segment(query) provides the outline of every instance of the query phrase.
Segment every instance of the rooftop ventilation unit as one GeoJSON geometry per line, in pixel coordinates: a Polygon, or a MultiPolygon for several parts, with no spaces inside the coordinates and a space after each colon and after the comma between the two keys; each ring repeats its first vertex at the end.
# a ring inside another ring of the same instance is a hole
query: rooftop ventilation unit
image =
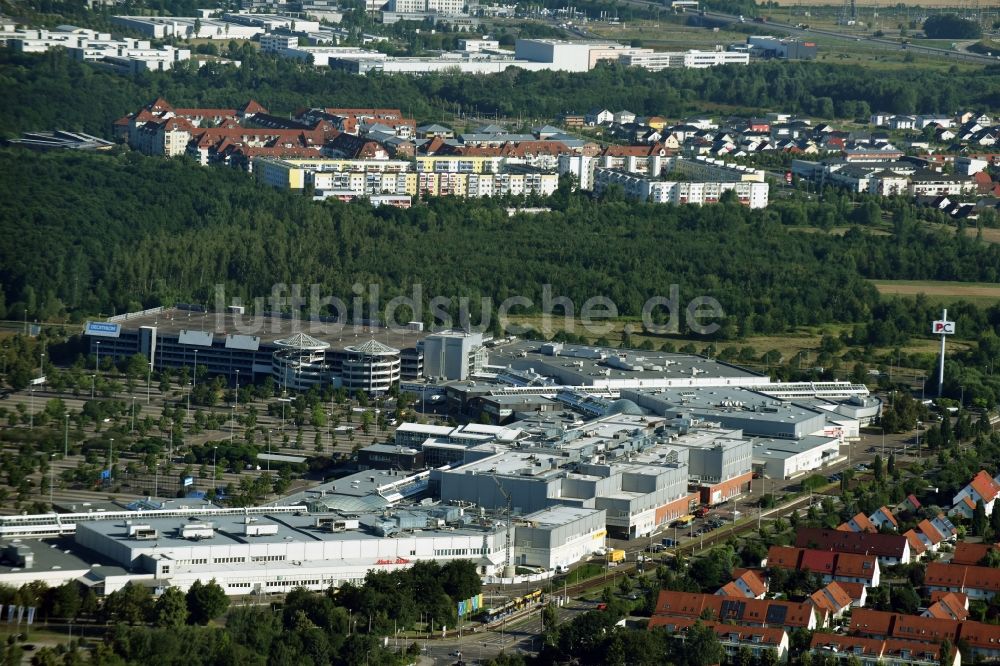
{"type": "Polygon", "coordinates": [[[142,524],[130,524],[128,527],[128,537],[138,540],[154,540],[158,538],[158,531],[150,526],[142,524]]]}
{"type": "Polygon", "coordinates": [[[190,523],[180,527],[180,537],[189,540],[199,540],[212,538],[214,535],[214,529],[211,523],[190,523]]]}

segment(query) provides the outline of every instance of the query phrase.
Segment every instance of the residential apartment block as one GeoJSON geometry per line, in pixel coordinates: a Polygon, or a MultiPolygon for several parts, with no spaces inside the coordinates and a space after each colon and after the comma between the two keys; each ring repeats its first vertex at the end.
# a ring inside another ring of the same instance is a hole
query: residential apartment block
{"type": "Polygon", "coordinates": [[[620,186],[626,195],[630,198],[657,203],[688,204],[704,205],[719,202],[726,191],[733,191],[740,203],[751,208],[765,208],[768,204],[769,187],[768,183],[750,182],[701,182],[661,180],[616,170],[599,168],[595,170],[594,190],[599,193],[614,185],[620,186]]]}

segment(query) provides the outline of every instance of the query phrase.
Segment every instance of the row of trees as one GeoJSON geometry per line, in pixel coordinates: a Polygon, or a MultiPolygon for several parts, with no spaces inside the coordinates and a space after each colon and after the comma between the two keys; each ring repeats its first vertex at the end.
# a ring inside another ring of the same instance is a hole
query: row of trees
{"type": "Polygon", "coordinates": [[[161,94],[178,106],[230,108],[245,101],[248,90],[273,112],[286,113],[303,106],[327,106],[335,102],[344,106],[384,106],[404,108],[421,120],[440,121],[445,113],[470,112],[511,117],[551,118],[567,111],[583,112],[593,107],[627,108],[641,115],[681,116],[702,111],[707,103],[726,104],[750,111],[773,108],[800,113],[830,112],[842,117],[865,117],[871,109],[901,112],[952,112],[961,107],[989,107],[1000,74],[989,70],[904,69],[887,78],[881,70],[814,62],[771,62],[742,67],[723,67],[700,70],[672,69],[656,72],[606,65],[586,73],[508,71],[494,75],[431,74],[423,77],[356,76],[263,55],[248,45],[231,45],[229,54],[242,60],[240,68],[209,62],[200,67],[181,64],[167,73],[144,73],[128,78],[73,61],[68,55],[53,50],[41,55],[2,53],[0,63],[8,75],[0,79],[0,94],[20,101],[0,112],[0,134],[61,126],[107,135],[112,121],[161,94]]]}
{"type": "MultiPolygon", "coordinates": [[[[351,312],[356,282],[378,285],[382,306],[395,296],[412,296],[419,284],[419,308],[400,308],[399,321],[438,319],[427,306],[433,295],[450,299],[444,310],[458,322],[461,298],[467,298],[471,323],[498,330],[495,308],[505,298],[522,295],[533,302],[512,312],[539,312],[543,303],[542,285],[551,284],[551,295],[572,298],[576,313],[593,295],[611,298],[620,314],[637,316],[650,296],[670,294],[671,284],[680,287],[681,307],[695,296],[714,296],[725,310],[715,337],[724,340],[837,321],[863,322],[856,336],[874,344],[897,344],[925,331],[932,307],[927,301],[883,301],[865,278],[937,279],[1000,282],[1000,247],[916,225],[905,233],[890,237],[855,228],[842,236],[794,233],[785,222],[831,215],[840,221],[853,210],[849,200],[779,202],[762,212],[735,205],[669,207],[635,202],[603,202],[567,193],[548,202],[558,209],[544,215],[509,218],[500,202],[442,198],[408,210],[373,209],[333,202],[320,206],[290,194],[256,186],[241,174],[141,156],[45,155],[0,151],[0,191],[11,213],[0,224],[0,318],[10,314],[49,319],[71,312],[116,312],[181,301],[213,304],[219,287],[228,301],[238,296],[257,310],[283,306],[267,301],[277,275],[289,276],[323,296],[339,296],[351,312]],[[43,196],[39,182],[64,193],[57,199],[43,196]],[[482,252],[486,247],[505,247],[505,252],[482,252]]],[[[959,306],[954,311],[963,330],[994,328],[1000,323],[1000,307],[959,306]]],[[[668,309],[656,308],[652,321],[667,323],[668,309]]]]}
{"type": "MultiPolygon", "coordinates": [[[[16,589],[0,586],[0,602],[39,607],[41,619],[56,621],[94,620],[114,623],[103,643],[94,647],[91,662],[97,664],[145,663],[232,664],[326,664],[353,666],[362,663],[385,666],[412,663],[419,651],[413,644],[396,649],[385,644],[381,637],[392,636],[394,631],[420,628],[433,617],[435,626],[454,626],[457,601],[477,595],[482,586],[472,561],[454,561],[441,566],[431,560],[391,574],[370,572],[363,584],[319,593],[298,589],[289,593],[280,607],[242,606],[228,610],[229,599],[215,582],[195,582],[186,594],[170,587],[154,599],[146,586],[129,584],[100,602],[93,593],[74,582],[50,589],[35,583],[16,589]],[[224,626],[203,626],[226,613],[224,626]]],[[[56,651],[45,647],[37,657],[38,663],[58,663],[56,651]]]]}

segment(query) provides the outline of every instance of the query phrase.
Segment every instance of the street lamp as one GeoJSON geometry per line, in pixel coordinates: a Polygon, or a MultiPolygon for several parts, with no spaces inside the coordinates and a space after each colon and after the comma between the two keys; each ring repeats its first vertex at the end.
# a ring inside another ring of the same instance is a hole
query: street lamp
{"type": "Polygon", "coordinates": [[[131,432],[134,436],[135,432],[135,397],[136,396],[132,395],[131,420],[131,432]]]}
{"type": "Polygon", "coordinates": [[[236,369],[236,375],[235,398],[235,408],[238,409],[239,375],[240,370],[236,369]]]}
{"type": "Polygon", "coordinates": [[[30,414],[29,419],[30,417],[30,422],[29,429],[33,429],[33,421],[34,405],[33,400],[34,390],[34,386],[29,388],[30,404],[30,411],[29,409],[30,414]]]}
{"type": "Polygon", "coordinates": [[[92,382],[91,399],[93,400],[95,396],[95,385],[96,373],[95,375],[91,375],[92,382]]]}
{"type": "Polygon", "coordinates": [[[216,483],[217,475],[216,466],[216,462],[217,446],[213,446],[213,459],[212,478],[212,482],[213,494],[217,494],[216,483]]]}
{"type": "Polygon", "coordinates": [[[40,353],[40,371],[39,378],[44,377],[44,361],[45,353],[40,353]]]}
{"type": "Polygon", "coordinates": [[[54,476],[54,453],[50,453],[50,459],[49,463],[50,469],[50,486],[49,490],[50,502],[50,507],[53,513],[55,513],[54,506],[53,498],[54,476]]]}
{"type": "Polygon", "coordinates": [[[110,437],[109,442],[109,461],[108,478],[110,482],[111,478],[112,480],[114,463],[113,462],[113,445],[114,439],[110,437]]]}
{"type": "Polygon", "coordinates": [[[67,411],[65,414],[65,422],[64,445],[64,459],[68,458],[68,428],[69,414],[67,411]]]}
{"type": "Polygon", "coordinates": [[[96,348],[95,359],[95,376],[99,371],[99,354],[101,341],[96,341],[95,344],[96,348]]]}
{"type": "Polygon", "coordinates": [[[267,439],[267,450],[268,454],[267,465],[267,472],[270,473],[270,464],[271,442],[271,434],[272,432],[269,428],[267,439]]]}
{"type": "Polygon", "coordinates": [[[194,351],[194,361],[192,377],[193,378],[192,387],[196,387],[197,371],[197,357],[198,351],[196,348],[194,351]]]}

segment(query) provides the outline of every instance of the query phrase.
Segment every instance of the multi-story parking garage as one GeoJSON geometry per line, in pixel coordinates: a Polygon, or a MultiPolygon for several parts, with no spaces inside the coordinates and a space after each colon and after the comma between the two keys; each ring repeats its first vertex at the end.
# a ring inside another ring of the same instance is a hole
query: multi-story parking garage
{"type": "Polygon", "coordinates": [[[226,312],[208,312],[200,306],[180,306],[173,308],[159,308],[117,316],[103,322],[89,321],[83,331],[98,364],[109,358],[117,362],[137,354],[145,354],[154,370],[188,367],[192,373],[199,365],[212,375],[223,375],[231,382],[250,382],[270,375],[282,388],[306,390],[314,385],[343,386],[351,391],[384,392],[401,379],[416,379],[422,374],[422,355],[417,348],[417,341],[425,335],[419,331],[402,331],[364,324],[337,324],[326,321],[299,320],[274,314],[246,316],[236,307],[226,312]]]}

